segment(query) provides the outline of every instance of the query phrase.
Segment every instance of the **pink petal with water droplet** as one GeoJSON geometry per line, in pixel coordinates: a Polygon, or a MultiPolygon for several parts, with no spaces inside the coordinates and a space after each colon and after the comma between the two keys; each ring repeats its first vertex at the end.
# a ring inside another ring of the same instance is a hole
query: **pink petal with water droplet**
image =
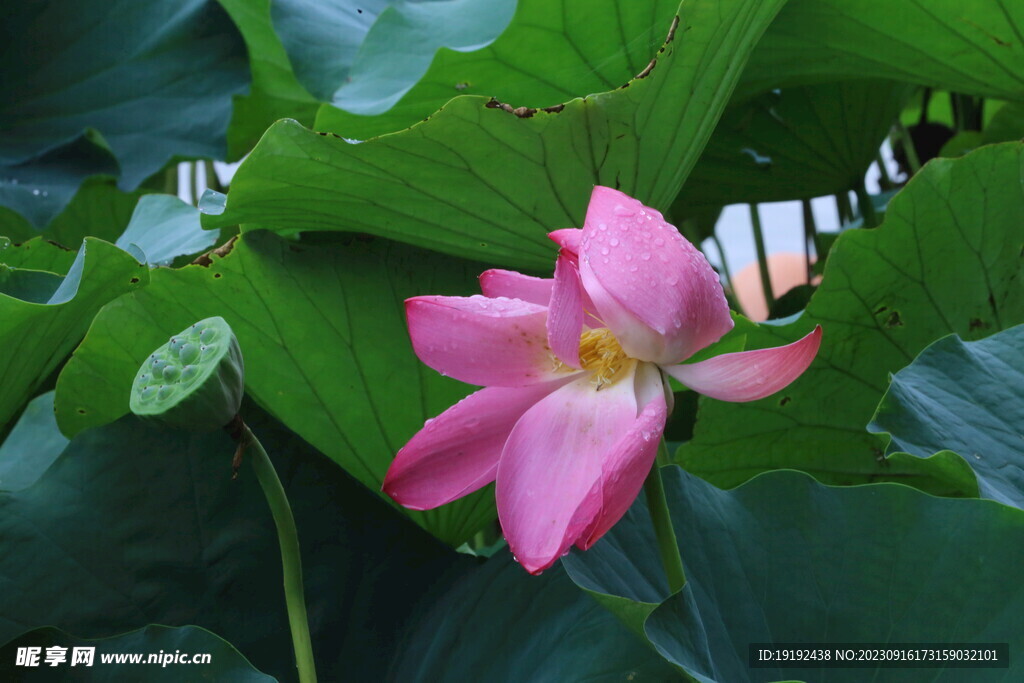
{"type": "Polygon", "coordinates": [[[481,290],[485,296],[492,298],[502,297],[518,299],[540,305],[547,306],[551,297],[554,280],[550,278],[541,278],[529,276],[513,271],[498,269],[490,269],[479,276],[481,290]]]}
{"type": "Polygon", "coordinates": [[[637,371],[637,395],[640,405],[644,405],[643,397],[647,395],[651,397],[626,433],[607,454],[602,465],[601,482],[601,505],[589,528],[576,540],[576,546],[586,551],[620,520],[636,499],[655,460],[666,422],[668,410],[664,388],[660,373],[654,365],[644,364],[637,371]]]}
{"type": "Polygon", "coordinates": [[[554,231],[549,233],[548,237],[558,244],[560,248],[568,250],[575,255],[579,253],[580,242],[583,234],[583,230],[576,228],[568,228],[554,231]]]}
{"type": "Polygon", "coordinates": [[[599,186],[594,189],[588,209],[580,249],[580,271],[584,287],[598,309],[599,317],[606,322],[627,353],[633,357],[662,364],[677,363],[717,340],[733,325],[719,279],[703,255],[656,211],[617,190],[599,186]]]}
{"type": "Polygon", "coordinates": [[[587,375],[551,393],[527,411],[515,425],[504,448],[497,471],[496,496],[500,522],[511,550],[528,572],[538,573],[548,568],[571,547],[592,526],[603,505],[601,485],[605,460],[636,421],[637,407],[633,378],[635,370],[627,376],[597,392],[587,375]]]}
{"type": "Polygon", "coordinates": [[[733,402],[746,402],[763,398],[784,388],[802,374],[812,362],[820,346],[822,331],[819,324],[812,332],[796,342],[779,347],[724,354],[693,364],[662,367],[665,371],[693,390],[716,399],[733,402]]]}
{"type": "Polygon", "coordinates": [[[485,386],[524,386],[563,377],[565,372],[557,372],[547,342],[546,324],[547,307],[514,299],[477,296],[469,297],[421,296],[406,300],[406,315],[414,351],[423,362],[441,373],[470,384],[485,386]]]}
{"type": "Polygon", "coordinates": [[[535,403],[567,382],[568,378],[560,381],[519,388],[491,387],[475,392],[427,423],[397,454],[388,471],[383,484],[383,491],[401,505],[416,510],[431,509],[469,494],[494,480],[503,446],[517,420],[535,403]]]}
{"type": "Polygon", "coordinates": [[[557,358],[570,367],[580,368],[579,346],[584,320],[582,289],[575,256],[563,249],[560,253],[556,263],[554,282],[547,321],[548,340],[550,347],[557,358]]]}

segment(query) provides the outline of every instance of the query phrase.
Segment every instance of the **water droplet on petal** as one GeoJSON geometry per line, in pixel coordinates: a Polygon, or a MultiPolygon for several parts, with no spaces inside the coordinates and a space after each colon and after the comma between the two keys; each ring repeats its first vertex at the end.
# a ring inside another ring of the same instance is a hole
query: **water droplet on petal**
{"type": "Polygon", "coordinates": [[[646,261],[650,259],[651,257],[650,253],[648,252],[644,252],[641,254],[641,258],[646,261]]]}
{"type": "Polygon", "coordinates": [[[615,247],[619,245],[619,240],[616,238],[612,238],[609,242],[609,243],[611,247],[615,247]]]}

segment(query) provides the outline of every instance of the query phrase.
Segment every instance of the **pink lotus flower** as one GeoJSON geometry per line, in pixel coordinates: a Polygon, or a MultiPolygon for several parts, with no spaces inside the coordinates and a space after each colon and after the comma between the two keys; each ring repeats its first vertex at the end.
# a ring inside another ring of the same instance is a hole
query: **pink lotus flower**
{"type": "Polygon", "coordinates": [[[723,401],[753,401],[782,389],[806,370],[820,346],[820,327],[799,341],[783,347],[724,354],[700,362],[679,364],[729,331],[733,324],[720,282],[703,255],[657,212],[614,189],[595,187],[583,228],[559,230],[549,235],[561,247],[552,280],[499,269],[481,274],[482,297],[417,296],[405,302],[413,349],[423,362],[445,375],[483,387],[426,424],[396,455],[382,489],[401,505],[418,510],[434,508],[468,494],[495,480],[499,521],[513,553],[528,572],[541,573],[575,545],[586,550],[622,517],[638,494],[655,458],[672,399],[665,372],[696,391],[723,401]]]}

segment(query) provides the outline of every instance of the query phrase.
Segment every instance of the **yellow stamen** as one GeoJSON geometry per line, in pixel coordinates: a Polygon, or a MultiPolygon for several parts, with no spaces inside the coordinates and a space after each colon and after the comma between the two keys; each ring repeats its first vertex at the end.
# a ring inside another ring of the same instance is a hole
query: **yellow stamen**
{"type": "MultiPolygon", "coordinates": [[[[591,382],[599,390],[604,386],[612,383],[618,379],[629,359],[610,330],[606,328],[585,330],[581,336],[579,348],[579,356],[582,369],[592,374],[591,382]]],[[[556,370],[572,370],[559,361],[553,358],[556,370]]]]}

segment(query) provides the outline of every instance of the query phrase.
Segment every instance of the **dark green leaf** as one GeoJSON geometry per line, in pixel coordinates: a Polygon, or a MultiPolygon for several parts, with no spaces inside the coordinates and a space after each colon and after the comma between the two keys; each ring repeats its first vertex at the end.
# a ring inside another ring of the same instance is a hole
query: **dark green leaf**
{"type": "MultiPolygon", "coordinates": [[[[363,116],[380,114],[390,109],[424,76],[439,49],[444,48],[458,52],[475,51],[494,41],[508,25],[518,3],[514,0],[448,0],[444,2],[392,3],[379,15],[356,54],[347,78],[326,99],[347,112],[363,116]],[[402,50],[395,50],[395,45],[402,45],[402,50]]],[[[461,82],[455,85],[452,95],[468,89],[469,83],[461,82]]],[[[600,10],[596,8],[594,19],[600,10]]]]}
{"type": "MultiPolygon", "coordinates": [[[[403,299],[420,294],[469,294],[484,266],[432,255],[428,260],[421,251],[384,242],[345,238],[296,245],[267,232],[251,232],[236,240],[226,257],[179,270],[155,269],[149,287],[111,303],[95,320],[86,338],[59,377],[56,400],[59,425],[69,435],[127,414],[129,390],[140,363],[171,334],[200,319],[216,315],[224,317],[236,332],[246,360],[246,387],[252,397],[377,493],[394,454],[429,418],[436,416],[468,392],[468,386],[440,376],[422,364],[413,354],[405,325],[403,299]]],[[[461,501],[427,513],[410,513],[421,525],[456,546],[494,517],[493,494],[484,491],[461,501]]]]}
{"type": "Polygon", "coordinates": [[[360,45],[380,13],[391,4],[393,0],[273,0],[270,7],[274,30],[280,38],[298,80],[319,100],[330,101],[334,92],[345,82],[360,45]]]}
{"type": "Polygon", "coordinates": [[[143,3],[100,0],[60,0],[46,3],[6,3],[2,15],[6,39],[0,65],[5,77],[0,113],[0,164],[23,163],[82,135],[89,128],[97,130],[120,166],[120,187],[131,190],[175,156],[222,158],[232,95],[247,86],[248,75],[241,38],[220,6],[211,0],[153,0],[143,3]]]}
{"type": "Polygon", "coordinates": [[[976,489],[967,466],[947,454],[928,461],[908,457],[884,459],[882,442],[864,429],[886,388],[888,374],[906,365],[929,343],[952,332],[971,340],[1024,321],[1024,296],[1020,225],[1024,225],[1024,190],[1021,182],[1024,144],[988,146],[958,160],[937,160],[927,165],[890,204],[884,223],[877,229],[843,231],[830,252],[823,280],[800,320],[785,326],[764,326],[748,333],[748,348],[775,346],[796,340],[819,322],[823,328],[822,345],[817,358],[805,374],[778,394],[753,403],[731,404],[704,398],[693,441],[679,449],[679,461],[689,470],[721,486],[733,486],[764,470],[778,468],[799,468],[829,483],[859,483],[881,479],[905,481],[937,493],[970,494],[976,489]]]}
{"type": "Polygon", "coordinates": [[[488,561],[451,587],[444,595],[429,601],[430,607],[414,621],[389,678],[396,681],[451,682],[474,681],[527,681],[536,682],[591,681],[669,681],[681,678],[677,672],[596,603],[575,588],[559,566],[538,577],[531,577],[505,553],[488,561]]]}
{"type": "Polygon", "coordinates": [[[16,491],[26,488],[35,482],[56,459],[68,444],[68,440],[58,429],[54,414],[54,392],[50,391],[30,401],[17,422],[0,446],[0,491],[16,491]]]}
{"type": "Polygon", "coordinates": [[[271,0],[219,0],[229,14],[241,33],[248,51],[252,82],[249,94],[235,95],[233,114],[227,136],[229,161],[239,159],[249,152],[271,123],[282,118],[295,118],[305,125],[311,125],[319,104],[297,81],[286,53],[271,23],[271,0]]]}
{"type": "Polygon", "coordinates": [[[1024,326],[1019,325],[979,341],[965,343],[955,335],[943,338],[926,348],[912,363],[895,374],[868,428],[873,432],[890,436],[887,453],[902,451],[925,458],[944,449],[959,453],[977,474],[981,496],[1024,509],[1024,475],[1020,456],[1024,449],[1024,326]]]}
{"type": "MultiPolygon", "coordinates": [[[[92,176],[116,177],[118,170],[117,162],[108,150],[93,143],[84,135],[68,143],[47,151],[37,158],[27,161],[0,163],[0,173],[4,178],[0,185],[0,207],[4,208],[0,230],[9,237],[23,238],[41,232],[65,207],[73,198],[85,178],[92,176]]],[[[4,142],[0,136],[0,146],[4,142]]]]}
{"type": "Polygon", "coordinates": [[[673,206],[673,215],[689,215],[693,207],[704,205],[718,206],[735,203],[753,203],[801,199],[833,194],[859,187],[910,90],[905,84],[871,80],[791,88],[767,94],[727,109],[694,170],[673,206]]]}
{"type": "Polygon", "coordinates": [[[702,0],[687,5],[688,9],[649,71],[618,90],[568,102],[551,111],[516,110],[479,97],[458,97],[427,122],[400,133],[355,144],[284,121],[273,126],[237,172],[223,214],[203,217],[207,228],[249,222],[284,230],[337,230],[369,232],[454,254],[525,267],[550,268],[552,249],[545,235],[553,229],[580,225],[594,183],[616,186],[652,206],[664,208],[675,196],[711,132],[745,56],[782,3],[747,0],[702,0]]]}
{"type": "Polygon", "coordinates": [[[759,44],[739,90],[757,93],[779,86],[860,78],[885,78],[989,97],[1020,100],[1024,91],[1024,5],[1004,0],[931,0],[927,2],[892,3],[887,0],[791,0],[759,44]]]}
{"type": "MultiPolygon", "coordinates": [[[[0,595],[0,643],[37,626],[51,625],[83,637],[105,637],[156,622],[173,626],[194,624],[209,629],[231,642],[259,669],[289,682],[296,677],[282,587],[280,554],[273,522],[253,471],[244,462],[237,481],[230,478],[234,444],[222,431],[198,436],[162,430],[131,417],[78,435],[36,484],[16,493],[0,493],[0,573],[5,583],[0,595]]],[[[393,656],[399,630],[408,620],[413,603],[459,559],[368,492],[294,435],[250,405],[241,411],[275,463],[294,510],[300,541],[313,642],[321,680],[380,680],[393,656]]]]}
{"type": "Polygon", "coordinates": [[[46,286],[55,285],[44,302],[25,301],[6,294],[0,294],[0,345],[5,351],[0,357],[0,431],[40,385],[59,365],[85,332],[92,318],[104,304],[122,294],[143,285],[148,279],[147,271],[125,252],[103,241],[90,238],[83,243],[66,277],[57,284],[50,275],[46,286]]]}
{"type": "MultiPolygon", "coordinates": [[[[660,46],[679,4],[676,0],[631,0],[628,4],[611,0],[518,0],[511,22],[494,43],[474,52],[438,51],[425,74],[387,111],[370,117],[362,114],[378,112],[372,101],[380,98],[392,104],[396,90],[387,83],[356,82],[339,93],[353,109],[352,113],[324,105],[317,117],[316,130],[332,131],[346,137],[364,139],[407,128],[431,115],[457,95],[481,95],[519,106],[540,108],[559,104],[586,94],[613,91],[643,71],[660,46]]],[[[372,31],[367,50],[380,50],[379,39],[395,32],[384,25],[372,31]]],[[[717,3],[713,2],[687,13],[688,22],[717,3]]],[[[361,63],[370,77],[383,75],[384,67],[371,68],[361,63]]],[[[411,73],[403,70],[401,88],[411,73]]],[[[497,3],[496,17],[507,3],[497,3]]],[[[420,13],[433,11],[425,7],[420,13]]]]}
{"type": "MultiPolygon", "coordinates": [[[[800,472],[767,473],[732,491],[723,491],[673,465],[663,470],[668,501],[688,579],[684,590],[668,599],[647,511],[642,498],[613,530],[591,550],[562,560],[572,578],[585,588],[632,603],[637,610],[655,608],[643,626],[651,642],[666,657],[702,681],[729,683],[799,679],[825,682],[877,680],[934,681],[941,670],[925,669],[878,670],[866,669],[751,669],[747,663],[747,645],[758,642],[865,642],[1010,643],[1011,653],[1024,645],[1018,615],[1024,607],[1024,589],[1015,578],[1024,559],[1024,514],[991,501],[935,498],[905,486],[889,484],[843,488],[825,487],[800,472]]],[[[954,669],[943,672],[940,679],[955,681],[1016,680],[1024,667],[1011,656],[1009,670],[954,669]]]]}
{"type": "Polygon", "coordinates": [[[220,683],[273,683],[275,679],[259,672],[229,643],[207,630],[193,626],[173,628],[159,625],[151,625],[142,629],[104,639],[90,640],[73,636],[58,629],[48,627],[26,632],[0,648],[0,676],[9,681],[26,680],[58,683],[69,680],[93,683],[123,681],[126,669],[143,674],[146,681],[176,683],[185,680],[193,681],[208,680],[220,683]],[[18,648],[41,648],[38,663],[35,667],[16,666],[18,648]],[[47,648],[64,648],[62,661],[54,665],[46,664],[47,648]],[[92,649],[90,665],[74,659],[76,647],[92,649]],[[117,656],[140,654],[142,664],[118,663],[117,656]],[[188,656],[185,662],[164,661],[165,657],[188,656]],[[209,656],[209,663],[191,661],[194,656],[209,656]],[[114,661],[107,663],[103,661],[103,655],[114,656],[114,661]],[[150,655],[157,656],[153,663],[147,663],[150,655]]]}

